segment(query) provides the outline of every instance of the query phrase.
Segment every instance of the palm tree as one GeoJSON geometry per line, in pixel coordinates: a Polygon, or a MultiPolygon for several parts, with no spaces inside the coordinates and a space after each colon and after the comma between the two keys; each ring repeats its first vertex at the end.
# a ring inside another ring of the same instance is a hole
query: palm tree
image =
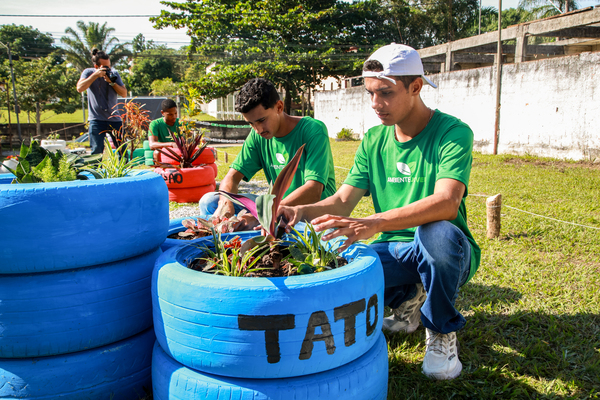
{"type": "Polygon", "coordinates": [[[561,14],[567,12],[575,10],[579,8],[579,6],[576,0],[520,0],[519,6],[530,11],[539,19],[561,14]]]}
{"type": "Polygon", "coordinates": [[[77,24],[80,34],[70,27],[65,29],[65,33],[71,36],[62,36],[61,41],[65,46],[65,52],[67,56],[67,60],[76,68],[80,71],[91,66],[91,49],[96,48],[102,50],[109,55],[112,64],[116,64],[121,59],[132,54],[127,47],[129,43],[118,44],[119,39],[111,35],[116,29],[108,27],[106,21],[103,25],[93,22],[87,24],[83,21],[78,21],[77,24]]]}

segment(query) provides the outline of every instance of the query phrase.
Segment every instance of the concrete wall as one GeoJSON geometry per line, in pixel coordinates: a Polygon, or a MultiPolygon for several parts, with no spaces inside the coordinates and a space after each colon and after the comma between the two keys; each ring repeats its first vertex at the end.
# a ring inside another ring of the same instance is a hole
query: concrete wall
{"type": "MultiPolygon", "coordinates": [[[[561,158],[594,160],[600,157],[600,52],[589,52],[576,55],[536,61],[504,65],[502,71],[499,153],[526,154],[561,158]]],[[[438,85],[438,90],[425,85],[421,96],[428,106],[456,116],[470,125],[475,134],[475,149],[484,153],[491,153],[493,149],[496,92],[494,67],[481,68],[430,75],[431,79],[438,85]]],[[[315,93],[315,117],[325,122],[332,137],[344,127],[353,129],[355,133],[362,134],[371,127],[380,123],[370,106],[369,97],[363,87],[315,93]]]]}

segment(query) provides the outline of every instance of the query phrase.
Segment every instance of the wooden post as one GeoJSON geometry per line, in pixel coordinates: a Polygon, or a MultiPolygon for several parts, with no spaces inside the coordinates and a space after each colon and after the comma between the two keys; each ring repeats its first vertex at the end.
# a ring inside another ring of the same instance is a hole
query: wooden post
{"type": "Polygon", "coordinates": [[[497,195],[486,198],[487,229],[487,238],[491,239],[499,237],[500,233],[501,225],[501,201],[502,197],[501,194],[497,194],[497,195]]]}
{"type": "Polygon", "coordinates": [[[224,152],[224,157],[225,163],[228,163],[228,153],[226,152],[224,152]]]}
{"type": "Polygon", "coordinates": [[[218,161],[218,152],[215,147],[214,151],[215,161],[218,161]]]}

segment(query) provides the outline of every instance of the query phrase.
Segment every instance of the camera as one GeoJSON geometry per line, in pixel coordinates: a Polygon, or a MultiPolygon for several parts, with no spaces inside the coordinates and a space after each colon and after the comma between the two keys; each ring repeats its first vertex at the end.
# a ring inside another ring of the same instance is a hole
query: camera
{"type": "Polygon", "coordinates": [[[107,66],[104,66],[103,69],[106,73],[106,75],[111,82],[116,82],[118,78],[118,76],[117,74],[112,72],[111,68],[107,66]]]}

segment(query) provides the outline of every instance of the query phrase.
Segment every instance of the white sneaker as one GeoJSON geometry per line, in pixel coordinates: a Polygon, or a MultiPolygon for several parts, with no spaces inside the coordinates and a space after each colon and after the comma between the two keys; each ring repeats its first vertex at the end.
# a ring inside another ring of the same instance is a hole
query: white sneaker
{"type": "Polygon", "coordinates": [[[418,328],[420,321],[421,314],[420,309],[425,301],[426,299],[426,293],[422,284],[417,284],[417,294],[411,299],[404,302],[397,308],[393,310],[393,315],[385,318],[383,320],[382,330],[387,333],[392,334],[402,331],[406,333],[412,333],[418,328]]]}
{"type": "Polygon", "coordinates": [[[442,334],[426,328],[426,353],[423,361],[422,372],[427,376],[433,379],[442,380],[453,379],[460,375],[463,368],[458,356],[459,345],[456,336],[456,332],[452,332],[447,334],[442,334]]]}

